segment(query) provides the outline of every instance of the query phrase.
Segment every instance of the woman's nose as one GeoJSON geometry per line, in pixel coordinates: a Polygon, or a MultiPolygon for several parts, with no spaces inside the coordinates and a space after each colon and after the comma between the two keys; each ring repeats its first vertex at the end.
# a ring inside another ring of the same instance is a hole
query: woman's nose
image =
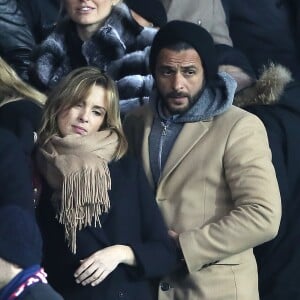
{"type": "Polygon", "coordinates": [[[89,115],[87,110],[84,109],[80,112],[79,117],[80,121],[84,122],[88,122],[89,118],[89,115]]]}

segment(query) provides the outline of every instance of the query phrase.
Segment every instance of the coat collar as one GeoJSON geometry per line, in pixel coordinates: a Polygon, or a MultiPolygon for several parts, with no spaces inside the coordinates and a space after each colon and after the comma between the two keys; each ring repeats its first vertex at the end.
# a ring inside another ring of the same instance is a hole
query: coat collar
{"type": "MultiPolygon", "coordinates": [[[[184,158],[190,153],[195,146],[205,135],[212,123],[213,118],[208,119],[210,120],[198,122],[185,123],[179,135],[176,140],[167,160],[163,171],[159,180],[157,193],[161,192],[161,187],[165,181],[167,179],[174,169],[176,169],[184,158]]],[[[153,121],[154,116],[154,112],[151,106],[145,106],[144,123],[144,137],[142,146],[142,150],[143,164],[146,175],[153,188],[154,184],[151,171],[149,155],[149,143],[148,141],[153,121]]]]}

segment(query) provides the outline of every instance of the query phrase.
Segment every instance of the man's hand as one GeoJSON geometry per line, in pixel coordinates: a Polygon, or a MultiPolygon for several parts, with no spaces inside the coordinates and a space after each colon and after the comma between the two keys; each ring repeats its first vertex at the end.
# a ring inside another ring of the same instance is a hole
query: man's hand
{"type": "Polygon", "coordinates": [[[179,234],[172,230],[168,230],[168,233],[171,238],[175,241],[178,248],[180,249],[181,247],[180,248],[179,238],[179,234]]]}

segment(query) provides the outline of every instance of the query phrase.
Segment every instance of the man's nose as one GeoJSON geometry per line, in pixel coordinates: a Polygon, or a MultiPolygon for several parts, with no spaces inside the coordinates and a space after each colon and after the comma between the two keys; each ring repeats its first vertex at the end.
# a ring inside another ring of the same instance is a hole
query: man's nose
{"type": "Polygon", "coordinates": [[[183,87],[183,77],[181,73],[179,72],[178,72],[174,74],[173,81],[173,89],[176,91],[180,91],[183,87]]]}

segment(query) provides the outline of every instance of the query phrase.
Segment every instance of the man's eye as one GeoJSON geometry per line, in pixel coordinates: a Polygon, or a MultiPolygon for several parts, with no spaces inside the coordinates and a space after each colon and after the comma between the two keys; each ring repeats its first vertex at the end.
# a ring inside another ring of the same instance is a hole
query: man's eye
{"type": "Polygon", "coordinates": [[[195,70],[188,70],[184,72],[186,75],[190,76],[195,74],[196,73],[195,70]]]}
{"type": "Polygon", "coordinates": [[[172,71],[170,70],[163,70],[162,73],[164,76],[167,76],[172,74],[172,71]]]}

